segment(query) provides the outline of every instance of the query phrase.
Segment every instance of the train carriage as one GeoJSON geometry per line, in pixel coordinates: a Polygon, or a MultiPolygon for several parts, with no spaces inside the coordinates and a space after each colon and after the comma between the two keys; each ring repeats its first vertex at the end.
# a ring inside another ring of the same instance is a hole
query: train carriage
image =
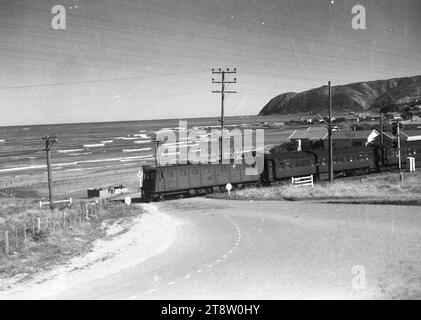
{"type": "MultiPolygon", "coordinates": [[[[333,156],[333,170],[335,175],[363,174],[367,174],[378,169],[377,162],[377,157],[372,148],[365,148],[357,148],[335,149],[333,156]]],[[[328,164],[328,153],[324,150],[315,152],[318,164],[318,179],[323,180],[327,180],[329,171],[328,164]]]]}
{"type": "Polygon", "coordinates": [[[155,168],[151,167],[143,167],[144,177],[142,191],[142,196],[146,201],[161,200],[165,197],[172,196],[178,197],[205,194],[211,192],[223,190],[229,182],[235,187],[240,188],[247,185],[254,185],[260,182],[260,175],[248,175],[246,171],[247,166],[243,164],[198,164],[196,165],[180,165],[160,167],[155,168]]]}
{"type": "Polygon", "coordinates": [[[317,175],[316,160],[314,154],[307,152],[289,152],[287,153],[278,153],[267,155],[265,155],[265,165],[262,179],[267,184],[276,181],[286,180],[292,177],[298,177],[312,175],[317,175]]]}
{"type": "MultiPolygon", "coordinates": [[[[402,167],[405,168],[406,166],[406,157],[414,157],[416,161],[416,164],[418,167],[421,160],[421,150],[420,146],[412,143],[405,143],[401,145],[401,159],[402,167]],[[418,146],[418,151],[417,149],[418,146]]],[[[398,149],[394,148],[381,148],[383,162],[382,165],[388,167],[397,168],[399,161],[398,153],[398,149]]]]}

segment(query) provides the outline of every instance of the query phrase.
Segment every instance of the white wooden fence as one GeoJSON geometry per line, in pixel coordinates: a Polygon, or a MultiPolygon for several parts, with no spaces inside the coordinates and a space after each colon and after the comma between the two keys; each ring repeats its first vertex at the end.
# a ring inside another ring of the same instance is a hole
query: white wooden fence
{"type": "Polygon", "coordinates": [[[313,187],[314,185],[314,180],[313,175],[304,177],[296,178],[292,177],[292,183],[293,185],[302,186],[309,186],[313,187]]]}
{"type": "MultiPolygon", "coordinates": [[[[70,198],[66,200],[54,201],[53,200],[54,205],[56,203],[69,203],[71,205],[73,202],[72,198],[70,198]]],[[[48,201],[45,202],[39,201],[39,204],[42,209],[43,204],[44,205],[48,205],[51,203],[48,201]]]]}

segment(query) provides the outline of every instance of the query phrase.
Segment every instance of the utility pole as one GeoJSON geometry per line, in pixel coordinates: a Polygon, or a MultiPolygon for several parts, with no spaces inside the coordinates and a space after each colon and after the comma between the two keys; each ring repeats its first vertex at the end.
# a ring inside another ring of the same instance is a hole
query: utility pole
{"type": "Polygon", "coordinates": [[[383,113],[380,113],[380,137],[381,147],[383,147],[384,143],[384,130],[383,117],[383,113]]]}
{"type": "Polygon", "coordinates": [[[161,161],[160,157],[159,148],[160,141],[158,140],[153,140],[152,142],[154,146],[155,162],[155,166],[157,169],[161,161]],[[158,162],[158,158],[159,156],[159,160],[158,162]]]}
{"type": "Polygon", "coordinates": [[[333,130],[332,125],[332,94],[331,81],[328,82],[329,100],[329,113],[328,134],[328,148],[329,158],[328,163],[329,177],[329,181],[332,182],[334,181],[333,166],[333,149],[332,130],[333,130]]]}
{"type": "Polygon", "coordinates": [[[221,115],[220,122],[221,126],[220,149],[220,158],[222,164],[223,156],[223,143],[224,121],[224,110],[225,94],[232,93],[238,93],[235,91],[229,91],[225,89],[225,85],[228,84],[236,84],[237,82],[237,77],[236,79],[235,77],[233,81],[227,81],[226,79],[226,75],[229,74],[235,74],[237,73],[237,69],[235,67],[232,71],[228,68],[224,70],[219,68],[218,70],[214,69],[212,69],[212,73],[213,75],[218,74],[216,75],[221,75],[221,81],[215,81],[214,77],[213,79],[212,77],[212,83],[215,84],[221,84],[221,90],[216,91],[212,91],[212,93],[216,93],[221,94],[221,115]]]}
{"type": "Polygon", "coordinates": [[[52,180],[50,152],[52,145],[52,144],[57,142],[57,138],[56,136],[52,136],[48,137],[49,136],[44,136],[43,139],[45,142],[45,147],[44,151],[46,151],[47,171],[48,180],[49,196],[50,209],[53,210],[54,208],[53,198],[52,185],[52,180]]]}
{"type": "Polygon", "coordinates": [[[397,122],[397,126],[396,130],[397,134],[398,152],[398,162],[399,166],[400,180],[402,183],[403,179],[402,167],[401,158],[401,147],[400,130],[400,121],[398,118],[397,122]]]}

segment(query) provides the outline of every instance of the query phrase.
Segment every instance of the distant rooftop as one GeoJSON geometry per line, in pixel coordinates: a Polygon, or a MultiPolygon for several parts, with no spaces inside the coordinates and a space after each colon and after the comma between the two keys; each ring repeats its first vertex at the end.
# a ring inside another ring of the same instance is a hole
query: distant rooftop
{"type": "Polygon", "coordinates": [[[307,129],[299,129],[294,131],[288,138],[288,140],[323,140],[328,134],[327,129],[324,127],[310,127],[307,129]]]}
{"type": "Polygon", "coordinates": [[[345,130],[343,131],[338,131],[333,133],[333,139],[339,140],[340,139],[359,139],[363,140],[367,139],[371,136],[377,136],[380,134],[375,130],[365,130],[357,131],[345,130]]]}
{"type": "Polygon", "coordinates": [[[421,130],[402,130],[401,133],[403,136],[412,137],[417,136],[421,136],[421,130]]]}

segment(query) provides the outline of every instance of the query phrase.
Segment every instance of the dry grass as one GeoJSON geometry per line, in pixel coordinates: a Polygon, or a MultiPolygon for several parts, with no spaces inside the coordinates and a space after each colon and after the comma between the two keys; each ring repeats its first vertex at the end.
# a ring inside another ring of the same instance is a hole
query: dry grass
{"type": "Polygon", "coordinates": [[[230,198],[227,193],[209,195],[209,197],[221,199],[244,200],[252,200],[257,201],[264,200],[317,201],[357,203],[380,204],[421,205],[421,174],[405,174],[403,184],[399,180],[399,174],[395,173],[389,173],[387,174],[380,174],[358,178],[337,180],[334,184],[323,183],[317,184],[313,188],[309,187],[298,187],[288,184],[280,186],[244,189],[232,192],[230,198]]]}
{"type": "Polygon", "coordinates": [[[143,212],[139,207],[128,207],[122,204],[110,203],[103,207],[97,207],[87,221],[86,216],[82,219],[80,213],[84,211],[82,206],[77,204],[71,208],[64,209],[53,212],[36,208],[35,204],[29,200],[21,199],[0,199],[0,279],[23,274],[28,276],[59,263],[63,263],[72,257],[90,251],[93,241],[106,235],[105,226],[119,219],[137,216],[143,212]],[[40,232],[33,231],[31,223],[35,217],[49,223],[44,224],[40,232]],[[10,235],[10,246],[9,255],[5,256],[5,249],[4,232],[8,228],[10,235]],[[27,239],[26,244],[23,240],[23,227],[26,223],[27,239]],[[14,226],[18,226],[18,238],[13,230],[14,226]],[[64,212],[66,218],[63,220],[64,212]]]}

